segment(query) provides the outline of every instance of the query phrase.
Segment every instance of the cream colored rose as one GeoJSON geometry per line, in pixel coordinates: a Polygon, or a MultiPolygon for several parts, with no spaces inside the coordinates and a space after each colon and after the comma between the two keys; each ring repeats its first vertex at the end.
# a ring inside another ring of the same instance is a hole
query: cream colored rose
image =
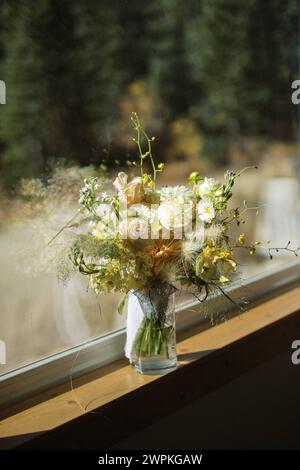
{"type": "Polygon", "coordinates": [[[113,185],[117,191],[118,192],[122,190],[127,184],[128,176],[127,174],[123,172],[119,172],[117,177],[113,183],[113,185]]]}
{"type": "Polygon", "coordinates": [[[128,177],[124,172],[120,172],[117,177],[113,184],[117,191],[121,202],[127,204],[127,206],[134,204],[143,202],[144,193],[144,189],[143,182],[141,177],[136,177],[129,183],[127,183],[128,177]]]}

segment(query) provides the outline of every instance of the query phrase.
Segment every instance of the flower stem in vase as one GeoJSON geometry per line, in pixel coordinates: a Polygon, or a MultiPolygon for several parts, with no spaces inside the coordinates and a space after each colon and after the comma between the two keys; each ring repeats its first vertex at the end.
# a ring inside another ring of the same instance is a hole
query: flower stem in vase
{"type": "Polygon", "coordinates": [[[173,290],[168,286],[161,285],[158,287],[153,287],[149,292],[135,292],[143,312],[143,317],[134,339],[132,347],[132,358],[136,368],[140,372],[146,374],[162,374],[175,369],[177,364],[176,349],[175,320],[174,297],[173,290]]]}

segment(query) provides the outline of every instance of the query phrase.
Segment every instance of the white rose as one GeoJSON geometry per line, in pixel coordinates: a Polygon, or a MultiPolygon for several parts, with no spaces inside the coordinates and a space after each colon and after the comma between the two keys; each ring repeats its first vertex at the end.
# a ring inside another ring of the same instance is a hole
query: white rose
{"type": "Polygon", "coordinates": [[[175,229],[182,228],[186,227],[191,224],[193,216],[193,204],[183,204],[166,201],[161,203],[159,207],[157,212],[158,218],[162,225],[164,227],[168,229],[175,229]]]}

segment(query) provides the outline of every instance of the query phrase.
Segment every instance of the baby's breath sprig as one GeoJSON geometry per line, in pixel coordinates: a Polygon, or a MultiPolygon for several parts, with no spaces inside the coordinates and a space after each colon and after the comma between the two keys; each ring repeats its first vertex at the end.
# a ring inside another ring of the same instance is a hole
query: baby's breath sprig
{"type": "Polygon", "coordinates": [[[94,207],[97,202],[97,197],[101,186],[98,178],[96,177],[92,177],[84,180],[84,185],[81,189],[80,191],[79,204],[86,209],[91,212],[93,212],[94,207]]]}
{"type": "Polygon", "coordinates": [[[153,156],[152,151],[152,144],[156,137],[149,137],[145,130],[141,125],[137,112],[131,112],[131,120],[133,124],[134,129],[138,135],[132,139],[136,144],[138,148],[140,160],[140,166],[141,176],[144,177],[143,166],[144,161],[148,156],[151,163],[153,175],[153,181],[155,186],[156,179],[159,172],[163,171],[164,165],[165,164],[161,163],[156,167],[153,156]],[[143,148],[143,138],[147,144],[147,149],[144,153],[143,148]]]}
{"type": "Polygon", "coordinates": [[[71,228],[75,226],[79,226],[81,224],[74,224],[74,222],[77,218],[80,215],[84,212],[84,208],[95,216],[94,207],[97,202],[97,193],[99,192],[100,186],[98,178],[94,177],[90,177],[92,178],[84,179],[84,185],[80,191],[79,203],[80,207],[72,217],[60,229],[48,242],[48,246],[52,244],[55,239],[57,239],[60,234],[66,229],[71,228]]]}

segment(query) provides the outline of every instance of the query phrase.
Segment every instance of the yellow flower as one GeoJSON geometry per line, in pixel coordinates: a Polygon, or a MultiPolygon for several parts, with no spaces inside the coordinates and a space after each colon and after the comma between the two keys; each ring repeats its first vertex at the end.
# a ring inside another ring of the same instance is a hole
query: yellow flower
{"type": "Polygon", "coordinates": [[[203,249],[203,257],[206,258],[211,258],[212,256],[215,252],[215,248],[214,248],[207,246],[203,249]]]}
{"type": "Polygon", "coordinates": [[[147,184],[151,179],[150,175],[146,173],[145,173],[142,178],[144,184],[147,184]]]}
{"type": "Polygon", "coordinates": [[[213,264],[215,264],[219,262],[221,262],[221,266],[223,270],[227,272],[230,271],[235,271],[236,269],[236,263],[232,258],[232,254],[233,256],[232,250],[228,249],[220,252],[216,254],[215,258],[214,256],[213,264]]]}
{"type": "Polygon", "coordinates": [[[245,242],[245,235],[246,234],[242,233],[237,237],[237,242],[241,244],[242,246],[245,242]]]}

